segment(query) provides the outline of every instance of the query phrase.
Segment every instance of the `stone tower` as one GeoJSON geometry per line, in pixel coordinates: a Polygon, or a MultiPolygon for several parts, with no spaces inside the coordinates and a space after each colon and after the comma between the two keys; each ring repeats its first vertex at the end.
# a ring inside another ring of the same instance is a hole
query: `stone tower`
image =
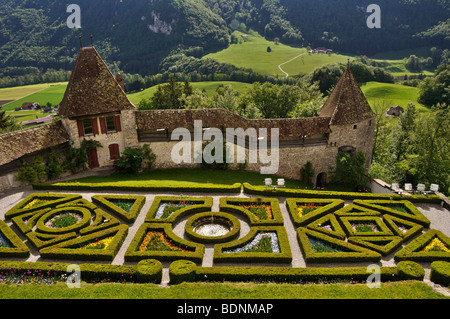
{"type": "Polygon", "coordinates": [[[351,153],[358,151],[363,151],[366,159],[366,168],[369,169],[372,158],[372,153],[374,133],[375,115],[367,101],[366,97],[360,88],[354,75],[348,66],[324,105],[318,113],[319,116],[330,118],[329,126],[330,130],[328,141],[329,145],[333,147],[337,147],[338,152],[342,150],[351,153]]]}
{"type": "Polygon", "coordinates": [[[138,145],[134,105],[128,99],[121,85],[115,78],[99,55],[94,47],[80,49],[80,51],[64,96],[59,109],[59,114],[66,129],[75,147],[79,147],[83,139],[99,141],[103,147],[89,150],[89,166],[92,168],[112,165],[126,147],[134,147],[138,145]]]}

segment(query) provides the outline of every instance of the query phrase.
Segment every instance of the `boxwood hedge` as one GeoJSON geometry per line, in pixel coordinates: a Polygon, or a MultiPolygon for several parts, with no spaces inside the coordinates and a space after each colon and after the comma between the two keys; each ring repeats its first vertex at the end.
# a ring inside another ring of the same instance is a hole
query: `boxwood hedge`
{"type": "Polygon", "coordinates": [[[446,287],[450,286],[450,262],[444,261],[435,261],[431,263],[430,270],[430,280],[438,284],[442,285],[446,287]]]}

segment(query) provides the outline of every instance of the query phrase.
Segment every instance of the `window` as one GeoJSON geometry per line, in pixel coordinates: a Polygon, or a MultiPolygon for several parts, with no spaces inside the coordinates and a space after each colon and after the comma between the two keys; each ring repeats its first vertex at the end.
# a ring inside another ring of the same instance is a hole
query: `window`
{"type": "Polygon", "coordinates": [[[357,129],[357,125],[354,125],[353,128],[355,131],[357,129]]]}
{"type": "Polygon", "coordinates": [[[107,132],[116,132],[116,124],[115,117],[113,116],[108,116],[110,117],[106,117],[106,124],[107,132]]]}
{"type": "Polygon", "coordinates": [[[117,144],[111,144],[109,145],[110,159],[112,160],[116,160],[120,158],[120,154],[119,145],[117,144]]]}
{"type": "Polygon", "coordinates": [[[94,133],[94,131],[92,119],[84,119],[83,121],[84,135],[93,135],[94,133]]]}

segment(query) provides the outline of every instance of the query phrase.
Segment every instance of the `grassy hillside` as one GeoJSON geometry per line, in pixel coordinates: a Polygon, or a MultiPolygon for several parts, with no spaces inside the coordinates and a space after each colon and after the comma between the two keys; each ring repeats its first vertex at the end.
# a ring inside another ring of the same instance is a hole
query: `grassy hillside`
{"type": "MultiPolygon", "coordinates": [[[[244,83],[238,82],[225,81],[221,82],[195,82],[191,83],[194,89],[205,90],[208,95],[212,95],[220,85],[230,85],[236,90],[241,93],[245,93],[251,86],[251,84],[244,83]]],[[[156,91],[158,86],[154,86],[137,93],[129,94],[128,97],[132,103],[138,104],[142,99],[147,99],[151,98],[156,91]]]]}
{"type": "Polygon", "coordinates": [[[419,89],[414,87],[405,86],[397,84],[382,83],[376,82],[368,82],[361,87],[370,105],[372,106],[376,103],[383,103],[384,101],[390,106],[394,106],[398,105],[404,108],[406,107],[408,103],[413,103],[417,106],[418,110],[425,111],[430,111],[428,109],[418,103],[417,101],[419,89]]]}
{"type": "Polygon", "coordinates": [[[45,106],[49,101],[53,105],[58,105],[61,101],[67,86],[67,83],[55,83],[53,84],[45,84],[26,86],[0,90],[0,100],[8,100],[7,96],[12,97],[11,100],[16,99],[15,101],[7,104],[3,106],[3,110],[13,110],[18,107],[25,103],[32,103],[36,102],[43,106],[45,106]]]}
{"type": "Polygon", "coordinates": [[[286,74],[279,69],[279,65],[282,64],[282,69],[290,75],[296,75],[302,73],[308,73],[314,70],[315,68],[326,64],[338,62],[346,62],[349,57],[335,54],[330,55],[318,54],[307,54],[306,48],[296,48],[282,44],[277,44],[267,40],[256,32],[251,31],[247,33],[247,37],[242,37],[243,33],[237,30],[233,34],[238,38],[240,43],[236,44],[232,44],[227,48],[218,52],[208,54],[203,58],[210,58],[240,67],[250,68],[257,72],[265,75],[286,76],[286,74]],[[290,62],[287,62],[301,54],[305,54],[290,62]],[[266,51],[270,45],[271,52],[266,51]]]}

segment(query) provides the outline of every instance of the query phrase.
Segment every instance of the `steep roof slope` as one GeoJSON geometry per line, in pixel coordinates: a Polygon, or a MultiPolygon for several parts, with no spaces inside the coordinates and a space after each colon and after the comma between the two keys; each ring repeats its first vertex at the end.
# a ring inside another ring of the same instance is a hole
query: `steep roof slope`
{"type": "Polygon", "coordinates": [[[98,53],[93,47],[81,49],[74,67],[72,74],[59,110],[60,116],[69,118],[74,117],[99,114],[113,112],[128,109],[134,109],[134,105],[130,102],[125,93],[98,53]]]}
{"type": "Polygon", "coordinates": [[[0,135],[0,165],[6,164],[18,159],[23,156],[29,154],[65,143],[69,141],[69,137],[60,120],[52,123],[42,125],[32,128],[11,132],[6,134],[0,135]]]}
{"type": "Polygon", "coordinates": [[[318,113],[319,116],[324,117],[331,117],[330,125],[339,125],[354,124],[366,119],[369,119],[375,116],[364,94],[360,88],[356,79],[349,67],[348,66],[322,108],[318,113]]]}

